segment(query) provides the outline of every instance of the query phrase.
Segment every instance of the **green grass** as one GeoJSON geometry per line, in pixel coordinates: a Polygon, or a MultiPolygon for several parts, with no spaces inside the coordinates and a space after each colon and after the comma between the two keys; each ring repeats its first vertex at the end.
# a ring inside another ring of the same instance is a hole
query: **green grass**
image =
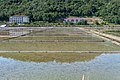
{"type": "Polygon", "coordinates": [[[12,40],[95,40],[102,41],[103,39],[95,37],[74,37],[68,36],[64,37],[66,36],[62,37],[61,35],[61,37],[53,36],[48,36],[44,37],[45,36],[41,37],[19,37],[12,40]]]}
{"type": "Polygon", "coordinates": [[[9,39],[8,37],[0,37],[0,40],[4,40],[9,39]]]}
{"type": "Polygon", "coordinates": [[[116,50],[120,50],[120,47],[116,45],[111,43],[112,42],[106,43],[108,42],[1,42],[0,45],[0,50],[32,50],[47,51],[109,51],[116,50]]]}
{"type": "Polygon", "coordinates": [[[103,32],[105,33],[113,35],[118,36],[120,37],[120,32],[111,31],[113,32],[105,31],[107,32],[103,32]]]}
{"type": "Polygon", "coordinates": [[[70,36],[67,34],[59,34],[61,33],[57,34],[58,33],[54,34],[47,33],[45,34],[41,33],[43,34],[37,33],[33,33],[28,36],[70,36]]]}
{"type": "Polygon", "coordinates": [[[87,36],[85,37],[90,36],[92,35],[88,34],[63,34],[59,33],[58,35],[58,33],[52,34],[48,33],[44,34],[40,34],[34,33],[32,34],[27,35],[30,36],[39,36],[37,37],[44,36],[54,36],[52,37],[57,36],[62,36],[60,37],[68,36],[72,37],[77,36],[75,37],[80,37],[87,36]]]}
{"type": "Polygon", "coordinates": [[[41,62],[45,62],[54,61],[54,60],[58,62],[67,62],[71,63],[69,62],[82,61],[88,61],[94,59],[95,57],[100,55],[100,53],[0,53],[0,56],[10,58],[16,59],[17,60],[26,61],[41,62]]]}
{"type": "Polygon", "coordinates": [[[112,27],[114,28],[107,28],[95,29],[95,30],[108,34],[118,36],[120,37],[120,28],[116,28],[112,27]]]}

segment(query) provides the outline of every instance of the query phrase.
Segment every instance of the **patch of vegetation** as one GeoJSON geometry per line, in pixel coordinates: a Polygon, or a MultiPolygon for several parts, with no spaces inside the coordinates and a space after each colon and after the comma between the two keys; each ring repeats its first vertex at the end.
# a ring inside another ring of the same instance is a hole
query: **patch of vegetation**
{"type": "Polygon", "coordinates": [[[58,41],[51,42],[47,41],[49,42],[36,42],[38,41],[28,42],[24,41],[24,40],[28,39],[31,40],[35,40],[33,39],[38,40],[98,40],[98,41],[103,40],[95,36],[93,38],[92,34],[88,33],[85,31],[81,29],[75,28],[49,28],[41,29],[41,27],[39,31],[39,29],[32,29],[34,30],[30,32],[32,33],[27,35],[27,36],[32,35],[30,34],[37,34],[38,36],[38,37],[35,35],[35,38],[34,35],[33,36],[32,38],[28,38],[23,36],[17,38],[9,39],[3,42],[0,42],[0,50],[15,51],[13,50],[18,51],[30,51],[28,50],[33,51],[31,50],[36,51],[109,51],[118,50],[116,51],[120,50],[120,47],[110,42],[108,44],[105,40],[105,42],[95,42],[97,41],[90,42],[89,41],[83,42],[85,41],[81,42],[56,42],[58,41]],[[9,40],[18,40],[16,39],[21,40],[23,40],[22,42],[18,41],[13,41],[13,42],[9,40]],[[47,35],[42,35],[42,38],[40,34],[50,34],[46,36],[47,35]],[[62,34],[63,36],[58,35],[58,34],[62,34]],[[84,37],[82,38],[79,37],[84,37]],[[56,34],[56,38],[55,36],[56,34]],[[64,34],[66,35],[63,35],[64,34]],[[51,35],[53,36],[50,36],[51,35]],[[68,35],[70,36],[67,36],[68,35]],[[78,36],[75,36],[76,35],[78,36]],[[86,35],[88,36],[85,36],[86,35]]]}
{"type": "Polygon", "coordinates": [[[30,50],[30,51],[34,50],[32,51],[111,51],[116,50],[116,51],[120,50],[120,47],[116,45],[111,43],[110,41],[110,43],[102,42],[1,42],[0,45],[0,50],[15,51],[13,50],[22,51],[22,50],[25,51],[30,50]]]}
{"type": "Polygon", "coordinates": [[[10,39],[7,37],[0,37],[0,41],[3,40],[10,39]]]}
{"type": "Polygon", "coordinates": [[[10,58],[16,59],[17,60],[26,61],[41,62],[45,62],[54,61],[63,63],[64,62],[70,62],[68,63],[79,61],[88,61],[94,59],[95,57],[100,55],[102,53],[0,53],[0,56],[10,58]]]}
{"type": "Polygon", "coordinates": [[[9,16],[16,15],[28,15],[30,18],[31,22],[40,21],[49,22],[53,22],[53,23],[57,22],[61,22],[63,18],[71,16],[75,16],[82,17],[89,16],[87,17],[96,16],[101,17],[105,20],[112,23],[119,24],[120,24],[120,10],[119,3],[120,5],[120,0],[43,0],[45,1],[41,0],[0,0],[0,21],[7,21],[9,20],[9,16]]]}
{"type": "Polygon", "coordinates": [[[96,29],[96,30],[104,33],[113,35],[118,36],[120,37],[120,28],[116,28],[112,27],[113,28],[104,28],[96,29]]]}
{"type": "Polygon", "coordinates": [[[103,33],[111,34],[112,35],[119,36],[120,38],[120,30],[116,29],[118,30],[112,29],[114,30],[107,30],[103,33]]]}
{"type": "Polygon", "coordinates": [[[70,37],[64,37],[60,36],[62,37],[52,36],[53,37],[49,36],[43,37],[45,36],[41,37],[36,37],[32,36],[34,37],[19,37],[12,40],[89,40],[87,41],[92,40],[90,41],[94,40],[93,41],[95,40],[98,41],[96,40],[101,41],[104,39],[93,37],[77,37],[79,36],[74,37],[68,36],[70,37]]]}

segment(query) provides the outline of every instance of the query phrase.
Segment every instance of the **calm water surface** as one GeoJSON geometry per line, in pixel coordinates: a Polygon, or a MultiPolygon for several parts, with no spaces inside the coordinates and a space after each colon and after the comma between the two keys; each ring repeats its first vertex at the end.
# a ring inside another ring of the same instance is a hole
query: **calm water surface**
{"type": "Polygon", "coordinates": [[[28,62],[20,61],[12,59],[0,57],[0,80],[81,80],[83,73],[85,76],[85,80],[120,80],[120,54],[101,54],[101,55],[96,57],[95,59],[88,61],[83,62],[65,63],[60,63],[53,61],[55,62],[42,62],[38,63],[34,62],[28,62]]]}

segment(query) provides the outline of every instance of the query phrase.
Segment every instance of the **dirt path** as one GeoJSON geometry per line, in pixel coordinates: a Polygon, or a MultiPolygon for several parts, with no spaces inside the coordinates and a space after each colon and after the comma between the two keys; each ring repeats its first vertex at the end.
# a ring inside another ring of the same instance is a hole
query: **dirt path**
{"type": "Polygon", "coordinates": [[[106,38],[112,41],[112,43],[116,44],[120,46],[120,37],[107,34],[98,32],[93,30],[91,30],[91,32],[98,35],[106,38]]]}
{"type": "Polygon", "coordinates": [[[90,35],[95,35],[106,40],[108,40],[115,44],[120,46],[120,37],[107,34],[98,32],[94,30],[90,29],[92,30],[88,30],[84,28],[80,28],[78,29],[84,30],[88,33],[92,34],[90,35]]]}

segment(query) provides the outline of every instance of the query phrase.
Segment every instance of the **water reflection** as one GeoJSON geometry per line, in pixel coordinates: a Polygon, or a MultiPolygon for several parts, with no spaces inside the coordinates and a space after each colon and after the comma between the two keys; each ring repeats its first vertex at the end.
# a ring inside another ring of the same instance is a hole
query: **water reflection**
{"type": "Polygon", "coordinates": [[[0,57],[1,56],[9,58],[12,58],[17,60],[33,62],[47,62],[54,61],[63,63],[67,62],[68,63],[79,61],[77,62],[82,61],[89,61],[95,58],[95,57],[100,55],[102,53],[0,53],[0,57]]]}
{"type": "Polygon", "coordinates": [[[81,80],[83,73],[85,76],[85,80],[120,80],[120,54],[103,54],[90,61],[82,62],[65,63],[53,62],[39,62],[41,63],[34,62],[25,62],[11,59],[7,58],[0,57],[0,80],[81,80]]]}

